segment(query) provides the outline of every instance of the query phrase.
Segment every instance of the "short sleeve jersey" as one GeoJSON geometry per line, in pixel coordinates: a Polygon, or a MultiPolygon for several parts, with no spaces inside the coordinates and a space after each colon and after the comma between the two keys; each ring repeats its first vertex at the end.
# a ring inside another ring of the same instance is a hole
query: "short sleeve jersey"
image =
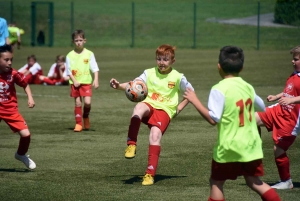
{"type": "MultiPolygon", "coordinates": [[[[291,127],[289,126],[293,126],[293,130],[291,134],[297,136],[300,131],[300,104],[294,104],[284,105],[276,104],[268,107],[272,107],[272,110],[277,114],[277,118],[280,124],[279,125],[291,127]]],[[[296,73],[295,75],[294,73],[287,79],[286,84],[283,93],[283,97],[295,97],[300,96],[300,73],[296,73]]]]}
{"type": "Polygon", "coordinates": [[[16,84],[21,87],[25,88],[27,85],[27,83],[23,74],[14,69],[11,69],[10,71],[6,73],[0,74],[0,114],[13,114],[17,112],[18,112],[18,108],[16,92],[15,85],[16,84]]]}
{"type": "MultiPolygon", "coordinates": [[[[90,71],[94,73],[98,71],[99,71],[99,69],[96,61],[93,52],[85,48],[84,49],[80,54],[77,53],[73,50],[67,55],[66,60],[67,71],[67,75],[71,75],[72,74],[79,83],[84,84],[91,84],[92,82],[92,77],[90,71]]],[[[73,85],[73,82],[70,78],[69,83],[73,85]]]]}
{"type": "Polygon", "coordinates": [[[247,162],[263,158],[262,146],[262,142],[257,129],[254,113],[255,92],[252,86],[239,77],[232,78],[228,78],[224,79],[214,86],[212,88],[209,98],[209,113],[213,119],[214,114],[219,112],[215,110],[214,105],[219,104],[218,96],[212,94],[218,94],[224,97],[222,115],[217,124],[218,130],[218,140],[214,147],[214,152],[213,157],[215,161],[220,163],[237,162],[247,162]]]}

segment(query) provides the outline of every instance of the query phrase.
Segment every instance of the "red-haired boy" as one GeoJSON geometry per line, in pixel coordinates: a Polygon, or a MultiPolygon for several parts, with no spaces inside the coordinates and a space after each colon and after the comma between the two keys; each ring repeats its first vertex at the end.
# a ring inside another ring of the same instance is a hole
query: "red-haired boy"
{"type": "MultiPolygon", "coordinates": [[[[170,45],[165,44],[158,47],[156,51],[156,60],[157,66],[146,70],[139,77],[135,78],[143,81],[146,83],[148,90],[148,94],[145,100],[137,104],[134,109],[131,118],[128,133],[127,144],[127,148],[125,151],[125,158],[130,159],[135,157],[137,138],[141,122],[145,123],[150,128],[148,159],[148,164],[145,175],[143,179],[142,185],[150,185],[154,184],[154,177],[156,173],[161,147],[161,139],[167,128],[172,118],[185,108],[184,107],[189,103],[185,98],[179,104],[179,93],[185,91],[187,87],[192,88],[192,85],[189,83],[184,75],[173,68],[172,67],[175,61],[175,50],[176,48],[170,45]]],[[[128,82],[123,83],[119,83],[116,79],[112,78],[110,82],[111,87],[115,89],[124,90],[128,82]]]]}

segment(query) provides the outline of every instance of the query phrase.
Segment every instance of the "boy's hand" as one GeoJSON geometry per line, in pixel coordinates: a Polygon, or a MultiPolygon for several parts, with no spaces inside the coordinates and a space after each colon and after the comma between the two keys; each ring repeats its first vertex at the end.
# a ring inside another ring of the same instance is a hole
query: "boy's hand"
{"type": "Polygon", "coordinates": [[[277,96],[273,95],[269,95],[267,98],[268,103],[269,102],[272,102],[277,100],[277,96]]]}
{"type": "Polygon", "coordinates": [[[194,100],[198,99],[195,93],[192,89],[188,88],[187,88],[183,96],[185,98],[190,102],[193,103],[194,100]]]}
{"type": "Polygon", "coordinates": [[[28,106],[29,108],[33,108],[35,105],[35,103],[33,99],[29,98],[28,101],[28,106]]]}
{"type": "Polygon", "coordinates": [[[75,87],[79,87],[80,85],[80,83],[76,81],[73,82],[73,83],[75,87]]]}
{"type": "Polygon", "coordinates": [[[281,97],[278,101],[279,104],[282,105],[288,105],[293,103],[293,98],[285,97],[281,97]]]}
{"type": "Polygon", "coordinates": [[[98,81],[95,81],[94,79],[93,84],[93,85],[96,90],[99,86],[99,85],[98,81]]]}
{"type": "Polygon", "coordinates": [[[110,81],[110,86],[115,89],[118,89],[120,84],[116,79],[112,78],[110,81]]]}

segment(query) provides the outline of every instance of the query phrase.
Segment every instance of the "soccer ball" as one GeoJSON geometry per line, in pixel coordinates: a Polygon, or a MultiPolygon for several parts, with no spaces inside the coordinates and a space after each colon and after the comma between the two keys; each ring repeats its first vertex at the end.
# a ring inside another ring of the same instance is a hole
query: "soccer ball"
{"type": "Polygon", "coordinates": [[[126,97],[131,101],[134,102],[138,102],[142,101],[147,97],[148,91],[146,84],[143,81],[139,80],[133,80],[135,81],[131,81],[126,85],[125,90],[126,97]]]}

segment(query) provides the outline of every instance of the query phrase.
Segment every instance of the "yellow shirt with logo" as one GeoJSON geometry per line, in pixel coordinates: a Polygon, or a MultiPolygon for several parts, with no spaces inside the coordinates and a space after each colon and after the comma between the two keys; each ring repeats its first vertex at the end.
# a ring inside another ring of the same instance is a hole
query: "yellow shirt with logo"
{"type": "MultiPolygon", "coordinates": [[[[94,72],[99,71],[99,69],[94,56],[93,52],[85,48],[84,49],[80,54],[77,53],[73,50],[67,54],[67,61],[66,63],[68,71],[68,75],[72,74],[77,81],[82,84],[91,84],[92,82],[92,77],[90,71],[94,72]]],[[[70,78],[69,83],[73,85],[73,82],[70,78]]]]}
{"type": "Polygon", "coordinates": [[[153,107],[157,109],[161,109],[165,111],[169,116],[171,120],[176,113],[177,107],[179,103],[180,83],[183,75],[174,69],[168,74],[160,74],[157,67],[156,67],[145,70],[147,77],[146,83],[148,90],[148,94],[146,98],[143,102],[147,102],[153,107]]]}

